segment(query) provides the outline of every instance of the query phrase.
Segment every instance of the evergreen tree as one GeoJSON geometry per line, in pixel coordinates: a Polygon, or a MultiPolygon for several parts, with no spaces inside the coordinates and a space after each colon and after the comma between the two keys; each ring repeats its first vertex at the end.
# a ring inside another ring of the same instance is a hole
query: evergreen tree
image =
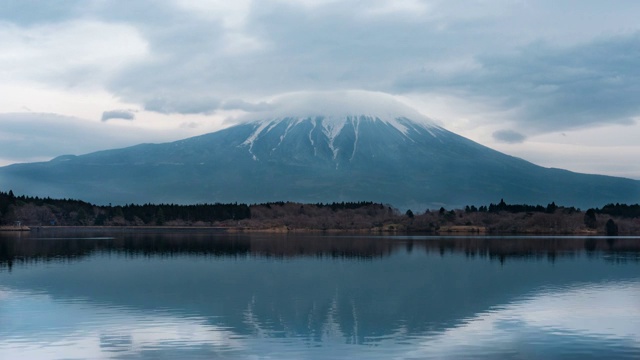
{"type": "Polygon", "coordinates": [[[618,227],[616,223],[611,219],[609,219],[606,224],[605,227],[606,232],[607,236],[617,236],[618,234],[618,227]]]}
{"type": "Polygon", "coordinates": [[[165,221],[165,216],[162,207],[158,207],[156,214],[156,225],[160,226],[164,225],[165,221]]]}
{"type": "Polygon", "coordinates": [[[591,208],[586,211],[584,218],[584,224],[590,229],[594,229],[597,227],[597,223],[596,214],[595,210],[591,208]]]}

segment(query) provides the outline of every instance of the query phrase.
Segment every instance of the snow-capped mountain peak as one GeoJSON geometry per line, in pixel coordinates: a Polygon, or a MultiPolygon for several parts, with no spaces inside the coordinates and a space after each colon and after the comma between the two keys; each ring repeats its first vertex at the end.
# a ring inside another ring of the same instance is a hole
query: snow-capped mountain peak
{"type": "Polygon", "coordinates": [[[505,197],[514,203],[543,204],[554,202],[587,208],[613,202],[634,203],[640,200],[640,181],[572,173],[564,170],[543,168],[517,158],[500,153],[443,129],[390,96],[359,92],[295,94],[273,100],[273,112],[256,114],[255,118],[216,132],[165,144],[147,144],[58,159],[43,163],[19,164],[0,168],[0,186],[18,193],[65,198],[76,198],[99,203],[171,203],[295,201],[304,202],[375,201],[413,210],[489,203],[505,197]]]}
{"type": "Polygon", "coordinates": [[[273,109],[266,113],[255,114],[242,119],[253,127],[253,131],[241,145],[247,148],[254,160],[260,160],[253,150],[256,142],[266,138],[278,138],[278,143],[273,146],[274,151],[284,141],[289,134],[304,130],[307,134],[308,145],[314,149],[314,154],[318,155],[318,146],[325,146],[330,149],[334,160],[338,158],[338,153],[348,147],[351,152],[351,160],[356,153],[362,127],[381,126],[387,131],[395,132],[409,141],[415,141],[413,137],[425,131],[435,138],[435,132],[441,130],[434,122],[390,95],[364,91],[336,91],[332,92],[306,92],[287,94],[274,99],[271,103],[273,109]],[[341,136],[348,138],[341,141],[337,141],[341,136]],[[351,142],[347,147],[345,141],[351,142]]]}

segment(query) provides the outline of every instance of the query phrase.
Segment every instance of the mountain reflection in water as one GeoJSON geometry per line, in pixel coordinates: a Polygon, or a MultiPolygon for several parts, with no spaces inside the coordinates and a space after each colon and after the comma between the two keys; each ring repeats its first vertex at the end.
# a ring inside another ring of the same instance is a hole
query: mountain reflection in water
{"type": "Polygon", "coordinates": [[[468,238],[277,235],[72,233],[49,236],[34,234],[0,238],[0,358],[214,358],[462,358],[491,358],[638,357],[640,353],[640,308],[636,299],[640,289],[640,238],[468,238]]]}

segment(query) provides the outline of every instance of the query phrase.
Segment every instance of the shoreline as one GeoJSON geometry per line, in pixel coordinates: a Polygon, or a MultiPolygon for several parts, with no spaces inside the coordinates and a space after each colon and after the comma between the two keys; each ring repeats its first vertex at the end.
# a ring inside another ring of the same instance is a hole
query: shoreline
{"type": "Polygon", "coordinates": [[[13,232],[20,231],[31,231],[31,228],[27,226],[0,226],[0,231],[9,231],[13,232]]]}

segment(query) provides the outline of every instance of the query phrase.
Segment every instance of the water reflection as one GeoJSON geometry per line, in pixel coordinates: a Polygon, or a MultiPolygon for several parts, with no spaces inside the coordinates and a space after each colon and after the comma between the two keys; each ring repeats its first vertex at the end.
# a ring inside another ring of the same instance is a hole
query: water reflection
{"type": "Polygon", "coordinates": [[[250,235],[187,233],[164,233],[156,234],[134,233],[121,233],[109,237],[102,233],[81,232],[63,233],[53,231],[28,235],[5,233],[0,235],[0,267],[10,268],[16,263],[35,261],[51,261],[74,260],[96,253],[114,253],[141,256],[159,255],[168,257],[182,254],[227,257],[250,256],[287,258],[304,256],[372,259],[391,255],[394,251],[403,250],[409,253],[416,251],[446,253],[463,253],[469,257],[488,257],[503,262],[510,258],[546,258],[552,262],[558,257],[574,256],[582,252],[599,256],[605,254],[607,259],[617,261],[640,261],[640,237],[457,237],[401,236],[390,237],[376,236],[250,235]]]}
{"type": "Polygon", "coordinates": [[[106,234],[71,234],[54,240],[30,237],[0,239],[0,260],[5,266],[0,272],[0,358],[355,358],[506,358],[621,357],[640,357],[640,284],[639,239],[621,238],[608,242],[606,238],[521,238],[317,237],[198,235],[106,234]]]}
{"type": "Polygon", "coordinates": [[[206,346],[210,352],[231,352],[246,348],[246,344],[233,332],[219,326],[209,324],[206,318],[192,317],[178,317],[164,311],[143,312],[84,301],[57,301],[46,295],[8,290],[4,289],[0,301],[3,307],[1,319],[16,318],[27,319],[28,322],[21,321],[13,327],[11,333],[5,326],[0,333],[0,354],[10,355],[5,358],[16,358],[18,354],[29,359],[46,358],[113,358],[144,353],[152,353],[173,348],[175,352],[206,346]],[[11,315],[3,314],[10,311],[11,315]]]}
{"type": "Polygon", "coordinates": [[[637,357],[640,353],[640,309],[638,299],[640,292],[640,282],[615,282],[604,284],[585,284],[563,288],[548,288],[532,294],[525,299],[498,306],[465,320],[462,324],[456,326],[423,341],[418,349],[413,350],[409,357],[424,358],[450,357],[455,358],[484,358],[502,357],[506,354],[539,354],[541,358],[567,358],[574,357],[589,358],[614,358],[618,356],[637,357]]]}

